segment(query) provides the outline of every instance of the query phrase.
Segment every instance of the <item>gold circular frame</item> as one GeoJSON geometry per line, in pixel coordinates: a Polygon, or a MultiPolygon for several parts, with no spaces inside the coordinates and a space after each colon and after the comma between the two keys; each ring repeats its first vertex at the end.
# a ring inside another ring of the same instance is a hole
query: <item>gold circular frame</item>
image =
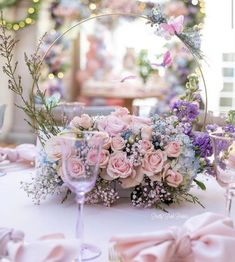
{"type": "MultiPolygon", "coordinates": [[[[79,21],[65,31],[53,41],[46,51],[42,57],[40,62],[39,65],[40,66],[42,65],[45,58],[53,47],[57,42],[58,41],[69,32],[75,28],[89,21],[105,17],[122,17],[120,16],[126,17],[130,17],[141,18],[145,20],[150,23],[152,22],[148,16],[138,14],[126,13],[106,13],[108,14],[103,14],[92,16],[83,20],[79,21]]],[[[175,36],[179,39],[181,43],[183,43],[185,47],[191,54],[198,68],[201,75],[205,93],[205,114],[204,116],[202,130],[204,130],[206,125],[208,108],[208,96],[205,78],[202,69],[200,62],[193,52],[191,51],[179,37],[176,33],[175,36]]]]}

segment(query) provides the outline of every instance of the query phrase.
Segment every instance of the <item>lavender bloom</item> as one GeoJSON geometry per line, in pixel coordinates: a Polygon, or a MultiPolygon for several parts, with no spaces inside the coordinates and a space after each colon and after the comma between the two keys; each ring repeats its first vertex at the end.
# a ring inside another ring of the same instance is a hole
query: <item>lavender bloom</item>
{"type": "Polygon", "coordinates": [[[199,114],[199,107],[198,105],[187,101],[179,100],[173,104],[171,109],[172,109],[174,113],[178,118],[180,121],[184,122],[188,122],[192,123],[197,117],[199,114]]]}
{"type": "Polygon", "coordinates": [[[229,147],[230,147],[232,142],[228,140],[219,139],[215,139],[213,140],[214,144],[214,149],[215,147],[214,151],[215,155],[219,155],[222,151],[227,151],[229,147]]]}
{"type": "Polygon", "coordinates": [[[190,123],[185,122],[183,125],[184,130],[184,134],[189,135],[191,134],[192,130],[192,124],[190,123]]]}
{"type": "Polygon", "coordinates": [[[217,124],[209,124],[206,126],[206,130],[209,132],[215,132],[217,130],[218,126],[217,124]]]}
{"type": "Polygon", "coordinates": [[[223,127],[223,130],[226,131],[224,132],[235,133],[235,126],[231,124],[227,124],[227,125],[223,127]]]}
{"type": "Polygon", "coordinates": [[[194,145],[196,149],[196,153],[201,157],[208,157],[212,155],[213,151],[213,149],[211,143],[210,138],[208,133],[200,132],[194,132],[193,137],[193,145],[194,145]]]}

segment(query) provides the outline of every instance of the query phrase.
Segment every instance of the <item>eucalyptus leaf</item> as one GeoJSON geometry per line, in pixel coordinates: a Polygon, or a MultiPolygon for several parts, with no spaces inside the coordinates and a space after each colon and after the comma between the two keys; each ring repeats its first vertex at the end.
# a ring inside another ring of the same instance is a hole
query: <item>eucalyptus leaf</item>
{"type": "Polygon", "coordinates": [[[204,191],[206,190],[206,187],[204,183],[196,179],[193,179],[193,180],[200,188],[201,189],[204,191]]]}

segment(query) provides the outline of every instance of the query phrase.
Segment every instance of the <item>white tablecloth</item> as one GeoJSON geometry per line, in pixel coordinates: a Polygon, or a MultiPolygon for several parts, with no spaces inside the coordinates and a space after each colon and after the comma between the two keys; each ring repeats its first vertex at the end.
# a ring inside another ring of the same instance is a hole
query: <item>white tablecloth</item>
{"type": "MultiPolygon", "coordinates": [[[[180,225],[190,217],[208,211],[224,213],[225,200],[224,199],[224,189],[220,188],[213,178],[204,177],[203,179],[206,183],[207,187],[207,191],[202,191],[196,188],[191,191],[198,197],[203,204],[207,207],[204,209],[198,205],[191,204],[186,202],[179,206],[175,205],[168,208],[169,214],[157,209],[140,209],[132,207],[128,200],[124,198],[120,200],[118,204],[110,208],[99,206],[86,206],[84,211],[85,221],[85,239],[100,246],[102,250],[102,256],[94,261],[104,262],[108,260],[108,243],[111,236],[123,234],[133,234],[163,229],[173,225],[180,225]]],[[[27,241],[33,240],[43,235],[54,232],[62,232],[68,237],[73,237],[74,233],[76,217],[76,206],[73,200],[69,200],[63,204],[60,204],[61,197],[54,197],[44,202],[39,206],[33,204],[24,191],[20,187],[20,181],[29,179],[29,176],[35,171],[32,169],[24,169],[11,165],[6,176],[0,178],[0,227],[9,227],[23,230],[26,234],[27,241]]],[[[231,214],[235,217],[235,211],[231,214]]]]}

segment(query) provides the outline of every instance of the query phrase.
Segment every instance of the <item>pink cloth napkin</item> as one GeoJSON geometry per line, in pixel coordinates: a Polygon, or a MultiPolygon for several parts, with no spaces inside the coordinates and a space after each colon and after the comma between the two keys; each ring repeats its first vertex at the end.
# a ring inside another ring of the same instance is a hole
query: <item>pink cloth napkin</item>
{"type": "Polygon", "coordinates": [[[24,144],[20,145],[15,148],[0,148],[0,162],[5,160],[9,160],[11,162],[23,161],[30,162],[34,162],[36,157],[37,149],[36,151],[36,146],[32,144],[24,144]]]}
{"type": "Polygon", "coordinates": [[[79,249],[79,244],[78,240],[72,239],[65,239],[62,234],[56,234],[45,236],[34,242],[30,243],[23,242],[24,236],[23,232],[9,229],[0,228],[0,258],[4,257],[8,259],[12,262],[70,262],[75,259],[78,255],[79,249]]]}
{"type": "Polygon", "coordinates": [[[218,214],[210,213],[204,213],[204,214],[193,217],[186,221],[182,227],[172,227],[164,231],[158,231],[154,233],[129,237],[113,237],[111,241],[115,250],[122,261],[129,262],[200,262],[235,262],[235,230],[231,219],[218,214]]]}

